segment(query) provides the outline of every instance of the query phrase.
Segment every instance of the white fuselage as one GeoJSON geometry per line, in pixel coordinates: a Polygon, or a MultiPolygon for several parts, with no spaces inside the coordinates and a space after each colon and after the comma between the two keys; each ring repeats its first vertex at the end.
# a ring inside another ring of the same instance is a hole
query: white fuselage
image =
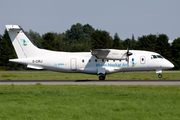
{"type": "MultiPolygon", "coordinates": [[[[156,71],[156,73],[160,73],[165,69],[169,69],[174,67],[174,65],[170,62],[161,56],[157,53],[153,52],[136,50],[130,50],[101,49],[97,49],[93,50],[90,52],[78,52],[74,53],[66,52],[60,52],[42,49],[40,49],[33,45],[33,44],[24,31],[20,26],[16,25],[6,25],[6,28],[8,32],[11,39],[12,44],[15,50],[18,57],[18,59],[10,59],[10,61],[23,64],[26,64],[28,68],[40,69],[44,69],[56,71],[61,72],[72,72],[92,74],[98,74],[102,75],[98,78],[101,80],[105,80],[105,75],[108,74],[119,72],[138,71],[156,71]]],[[[159,77],[162,78],[161,74],[159,77]]]]}
{"type": "Polygon", "coordinates": [[[28,66],[33,66],[39,68],[51,70],[61,72],[74,72],[92,74],[99,74],[102,72],[106,74],[109,74],[118,72],[139,71],[154,71],[168,69],[173,67],[173,64],[164,58],[152,58],[152,55],[160,55],[154,52],[142,51],[135,50],[129,51],[134,54],[129,57],[129,65],[127,64],[127,60],[115,60],[101,59],[97,59],[95,56],[91,55],[91,52],[81,52],[77,53],[61,52],[47,51],[46,54],[42,55],[44,56],[19,59],[14,59],[9,61],[30,65],[28,66]]]}

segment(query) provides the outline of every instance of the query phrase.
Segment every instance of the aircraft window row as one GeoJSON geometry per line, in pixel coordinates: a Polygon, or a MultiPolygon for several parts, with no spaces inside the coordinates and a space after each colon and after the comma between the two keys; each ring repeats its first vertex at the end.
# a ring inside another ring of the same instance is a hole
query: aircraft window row
{"type": "MultiPolygon", "coordinates": [[[[85,62],[83,58],[82,63],[84,63],[85,62]]],[[[89,62],[91,62],[91,59],[89,59],[89,62]]]]}
{"type": "MultiPolygon", "coordinates": [[[[82,63],[84,63],[85,62],[83,58],[82,63]]],[[[104,58],[103,60],[102,58],[102,62],[105,62],[104,58]]],[[[89,59],[89,62],[91,62],[91,59],[89,59]]],[[[97,62],[97,59],[95,59],[95,62],[97,62]]],[[[134,61],[134,58],[131,60],[134,61]]],[[[108,58],[107,61],[108,62],[109,62],[108,58]]],[[[112,61],[115,62],[115,60],[112,61]]],[[[121,60],[118,61],[121,62],[121,60]]]]}
{"type": "Polygon", "coordinates": [[[151,55],[151,59],[164,58],[162,56],[158,55],[151,55]]]}
{"type": "MultiPolygon", "coordinates": [[[[102,62],[105,62],[104,58],[103,60],[102,58],[102,62]]],[[[95,59],[95,62],[97,62],[97,59],[95,59]]],[[[106,61],[109,62],[108,58],[106,61]]],[[[113,60],[114,63],[116,60],[113,60]]],[[[88,61],[91,62],[91,60],[88,61]]],[[[121,62],[121,60],[118,61],[121,62]]]]}

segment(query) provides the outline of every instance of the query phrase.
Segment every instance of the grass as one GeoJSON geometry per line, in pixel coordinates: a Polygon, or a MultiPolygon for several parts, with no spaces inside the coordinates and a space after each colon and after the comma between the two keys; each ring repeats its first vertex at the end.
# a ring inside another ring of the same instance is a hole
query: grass
{"type": "MultiPolygon", "coordinates": [[[[19,72],[11,71],[1,71],[0,74],[0,80],[98,80],[98,76],[97,75],[93,75],[77,73],[63,73],[47,71],[17,71],[19,72]]],[[[162,73],[163,77],[161,79],[157,77],[159,75],[154,72],[136,72],[134,73],[119,73],[111,74],[106,76],[106,80],[179,80],[180,78],[180,72],[168,72],[162,73]]]]}
{"type": "Polygon", "coordinates": [[[145,120],[143,119],[152,120],[175,120],[180,118],[180,100],[180,86],[105,86],[83,85],[52,85],[50,86],[38,84],[36,85],[30,85],[26,86],[16,85],[1,85],[0,88],[0,119],[5,120],[25,120],[65,120],[85,120],[83,119],[92,120],[145,120]]]}

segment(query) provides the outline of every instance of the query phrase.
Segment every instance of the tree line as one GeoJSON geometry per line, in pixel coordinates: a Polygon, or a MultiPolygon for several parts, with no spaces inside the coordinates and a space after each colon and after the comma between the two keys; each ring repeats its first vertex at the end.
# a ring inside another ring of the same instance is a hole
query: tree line
{"type": "MultiPolygon", "coordinates": [[[[95,30],[91,25],[87,24],[83,25],[79,23],[72,25],[70,29],[69,29],[63,33],[49,32],[42,35],[38,33],[31,30],[27,31],[26,33],[35,45],[40,48],[52,50],[56,51],[77,52],[87,52],[93,49],[118,49],[123,50],[127,49],[127,45],[129,44],[129,48],[132,50],[143,50],[156,52],[160,54],[164,57],[172,62],[175,66],[176,67],[172,68],[177,70],[180,69],[180,38],[175,39],[172,43],[171,46],[168,42],[169,38],[166,34],[160,34],[156,35],[154,34],[144,35],[135,40],[134,36],[133,34],[131,38],[128,38],[124,40],[120,39],[120,38],[117,33],[112,37],[107,31],[103,30],[95,30]]],[[[17,58],[16,54],[13,47],[7,31],[5,30],[4,34],[0,36],[0,69],[11,70],[22,70],[27,68],[23,65],[18,64],[7,61],[10,59],[17,58]]]]}

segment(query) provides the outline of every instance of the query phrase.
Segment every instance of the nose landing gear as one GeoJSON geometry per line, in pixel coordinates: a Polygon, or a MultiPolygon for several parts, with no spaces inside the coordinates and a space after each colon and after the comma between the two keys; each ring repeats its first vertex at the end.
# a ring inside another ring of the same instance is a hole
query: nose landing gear
{"type": "Polygon", "coordinates": [[[156,73],[160,73],[158,75],[159,78],[162,78],[162,73],[161,75],[162,71],[163,70],[156,70],[156,73]]]}
{"type": "Polygon", "coordinates": [[[162,78],[162,74],[159,74],[158,77],[161,78],[162,78]]]}

